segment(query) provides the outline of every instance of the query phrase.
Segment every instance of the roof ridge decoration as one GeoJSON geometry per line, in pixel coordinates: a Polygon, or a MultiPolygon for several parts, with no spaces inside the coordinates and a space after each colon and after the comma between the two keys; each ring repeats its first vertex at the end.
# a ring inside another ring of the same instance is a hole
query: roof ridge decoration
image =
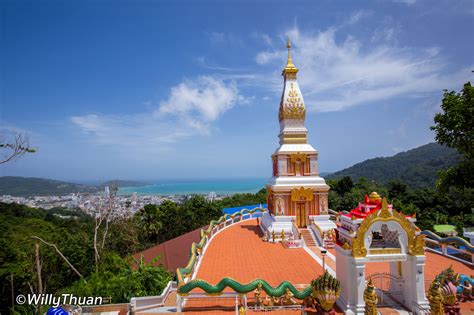
{"type": "Polygon", "coordinates": [[[382,198],[382,208],[379,210],[367,216],[357,229],[355,238],[352,241],[352,256],[356,258],[363,258],[367,256],[368,251],[364,243],[365,235],[374,222],[383,222],[394,221],[399,224],[401,228],[405,231],[407,238],[407,253],[415,256],[424,255],[425,235],[421,234],[417,235],[417,231],[414,225],[401,213],[393,209],[390,212],[386,198],[382,198]]]}

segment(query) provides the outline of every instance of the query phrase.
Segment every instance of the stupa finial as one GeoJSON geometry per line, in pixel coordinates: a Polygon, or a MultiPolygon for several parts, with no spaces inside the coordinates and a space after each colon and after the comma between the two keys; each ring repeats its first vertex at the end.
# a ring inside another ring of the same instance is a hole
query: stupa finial
{"type": "Polygon", "coordinates": [[[298,68],[293,64],[290,50],[291,50],[292,45],[289,36],[287,38],[287,44],[286,46],[288,50],[288,55],[287,62],[286,66],[283,71],[283,75],[287,74],[288,73],[295,73],[295,75],[298,71],[298,68]]]}

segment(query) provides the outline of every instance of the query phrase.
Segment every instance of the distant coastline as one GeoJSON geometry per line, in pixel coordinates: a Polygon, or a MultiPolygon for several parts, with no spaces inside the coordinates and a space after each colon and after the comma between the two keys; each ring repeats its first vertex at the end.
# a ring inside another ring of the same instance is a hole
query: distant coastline
{"type": "Polygon", "coordinates": [[[216,179],[194,180],[177,180],[157,181],[151,184],[142,186],[124,187],[120,187],[118,193],[120,195],[129,195],[135,192],[138,195],[179,195],[202,194],[209,194],[210,192],[214,192],[218,195],[227,195],[239,193],[255,193],[264,188],[269,178],[254,178],[252,179],[216,179]]]}

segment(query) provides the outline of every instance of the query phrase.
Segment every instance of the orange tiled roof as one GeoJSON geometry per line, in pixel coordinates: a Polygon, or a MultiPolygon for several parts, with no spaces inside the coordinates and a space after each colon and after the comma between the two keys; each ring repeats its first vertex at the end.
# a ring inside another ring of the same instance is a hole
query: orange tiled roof
{"type": "Polygon", "coordinates": [[[270,285],[275,286],[286,280],[295,285],[300,284],[308,284],[322,273],[322,267],[303,249],[286,249],[280,244],[272,244],[261,240],[262,234],[255,218],[231,226],[216,235],[209,244],[203,256],[196,278],[205,280],[210,283],[215,284],[225,277],[230,277],[242,283],[246,283],[259,278],[266,280],[270,285]]]}
{"type": "Polygon", "coordinates": [[[162,257],[154,265],[162,264],[164,268],[171,272],[176,272],[176,269],[184,266],[188,263],[191,244],[194,242],[198,243],[200,240],[200,228],[187,233],[175,238],[154,246],[143,251],[134,254],[135,259],[139,260],[142,255],[144,259],[145,263],[149,263],[158,256],[162,257]]]}

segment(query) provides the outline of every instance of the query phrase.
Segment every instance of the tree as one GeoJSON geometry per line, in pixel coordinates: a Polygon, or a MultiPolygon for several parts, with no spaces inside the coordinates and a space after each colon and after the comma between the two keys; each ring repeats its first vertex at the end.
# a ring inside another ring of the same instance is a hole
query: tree
{"type": "Polygon", "coordinates": [[[402,197],[407,192],[408,188],[408,186],[403,182],[399,180],[395,180],[397,181],[390,181],[388,185],[388,197],[391,199],[402,197]]]}
{"type": "Polygon", "coordinates": [[[110,187],[110,192],[107,200],[104,205],[100,199],[96,206],[95,221],[93,241],[94,254],[96,270],[97,272],[101,253],[104,249],[108,233],[109,225],[109,220],[111,215],[114,210],[115,206],[115,198],[119,187],[115,186],[110,187]],[[102,241],[99,240],[101,234],[102,238],[102,241]]]}
{"type": "Polygon", "coordinates": [[[144,206],[137,214],[141,223],[145,238],[147,242],[152,243],[156,243],[163,226],[162,222],[159,220],[158,209],[156,205],[149,204],[144,206]]]}
{"type": "Polygon", "coordinates": [[[462,154],[469,158],[473,158],[474,152],[474,87],[472,87],[470,82],[467,82],[459,94],[454,91],[449,92],[445,90],[441,106],[443,113],[437,113],[434,118],[435,125],[430,128],[436,132],[436,140],[440,143],[456,149],[462,154]]]}
{"type": "Polygon", "coordinates": [[[27,153],[33,153],[37,151],[29,146],[29,140],[26,134],[21,133],[16,131],[11,131],[13,132],[0,134],[0,165],[16,159],[27,153]]]}
{"type": "Polygon", "coordinates": [[[442,113],[437,113],[434,118],[435,125],[430,128],[436,132],[436,139],[438,143],[454,148],[464,156],[459,164],[450,168],[446,171],[440,172],[437,186],[441,191],[446,192],[451,185],[462,189],[470,187],[474,187],[474,89],[468,81],[458,94],[454,91],[449,92],[445,90],[441,105],[442,113]]]}
{"type": "Polygon", "coordinates": [[[354,186],[352,179],[348,176],[344,176],[344,177],[337,181],[333,188],[338,194],[343,195],[351,190],[354,186]]]}

